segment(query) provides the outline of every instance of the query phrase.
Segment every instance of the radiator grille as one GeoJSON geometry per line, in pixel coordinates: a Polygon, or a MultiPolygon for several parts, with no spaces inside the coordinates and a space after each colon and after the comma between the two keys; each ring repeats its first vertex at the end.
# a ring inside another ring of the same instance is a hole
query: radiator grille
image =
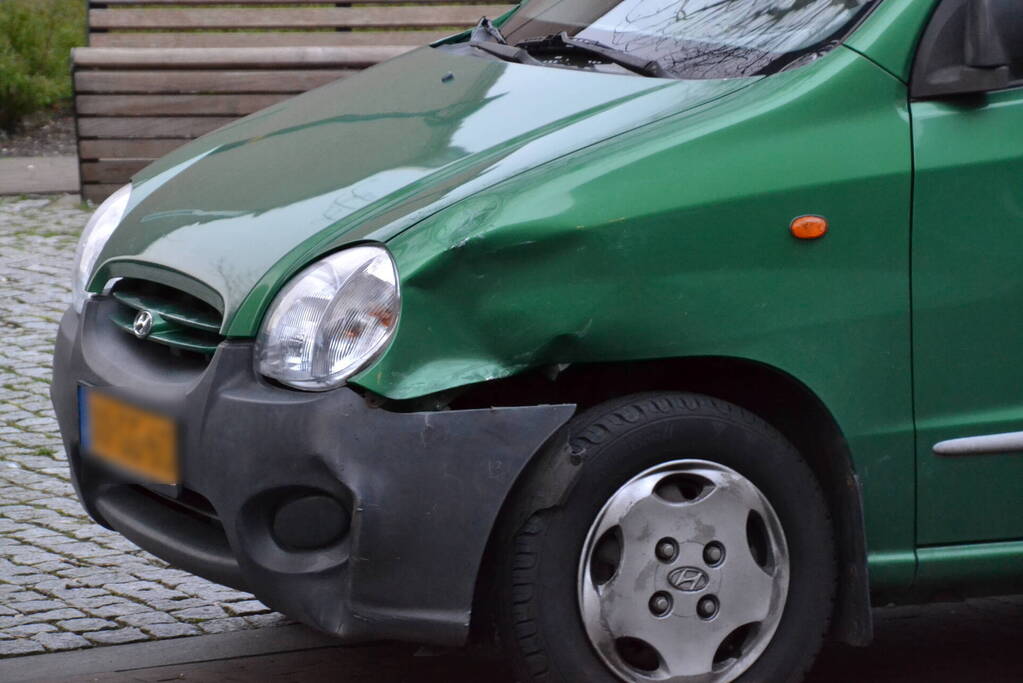
{"type": "Polygon", "coordinates": [[[176,349],[208,355],[212,355],[223,338],[220,332],[223,317],[217,310],[205,302],[187,293],[164,285],[142,280],[126,280],[119,281],[110,295],[120,304],[111,316],[112,322],[123,330],[140,338],[176,349]],[[149,313],[147,321],[142,312],[149,313]]]}

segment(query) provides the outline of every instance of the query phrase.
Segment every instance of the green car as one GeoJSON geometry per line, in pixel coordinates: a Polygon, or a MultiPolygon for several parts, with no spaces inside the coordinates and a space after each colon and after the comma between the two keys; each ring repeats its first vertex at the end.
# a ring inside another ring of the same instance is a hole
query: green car
{"type": "Polygon", "coordinates": [[[275,609],[350,642],[389,638],[451,647],[497,641],[520,681],[799,681],[826,638],[864,646],[872,636],[870,604],[1023,590],[1023,369],[1009,352],[1023,347],[1023,2],[1008,0],[530,0],[500,18],[233,123],[155,162],[98,209],[82,237],[75,264],[73,304],[59,326],[52,394],[79,497],[92,517],[179,568],[252,593],[275,609]]]}

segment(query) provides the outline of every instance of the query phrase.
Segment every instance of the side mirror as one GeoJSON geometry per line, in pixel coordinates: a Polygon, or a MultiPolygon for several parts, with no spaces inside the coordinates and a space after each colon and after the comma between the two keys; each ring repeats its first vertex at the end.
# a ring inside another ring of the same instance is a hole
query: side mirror
{"type": "Polygon", "coordinates": [[[1018,67],[1023,61],[1023,4],[1016,0],[970,0],[967,8],[965,32],[965,62],[968,67],[995,69],[1002,67],[1018,67]]]}
{"type": "Polygon", "coordinates": [[[928,98],[979,93],[1004,89],[1023,79],[1023,2],[1019,0],[945,0],[936,10],[919,46],[912,80],[911,93],[914,98],[928,98]]]}

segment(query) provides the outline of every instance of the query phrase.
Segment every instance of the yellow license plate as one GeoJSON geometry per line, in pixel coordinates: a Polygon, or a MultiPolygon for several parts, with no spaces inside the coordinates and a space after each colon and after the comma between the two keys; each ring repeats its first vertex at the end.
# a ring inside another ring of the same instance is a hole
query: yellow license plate
{"type": "Polygon", "coordinates": [[[121,400],[99,392],[82,388],[81,396],[83,449],[90,454],[141,477],[160,484],[177,485],[179,478],[177,425],[171,419],[134,406],[121,400]]]}

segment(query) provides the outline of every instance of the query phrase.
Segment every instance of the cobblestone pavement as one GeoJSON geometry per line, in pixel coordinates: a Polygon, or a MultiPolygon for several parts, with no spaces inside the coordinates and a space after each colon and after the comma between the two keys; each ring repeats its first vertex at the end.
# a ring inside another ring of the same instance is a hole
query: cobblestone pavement
{"type": "Polygon", "coordinates": [[[250,628],[285,622],[247,594],[218,586],[168,566],[121,537],[94,524],[84,514],[69,483],[64,454],[48,395],[52,350],[59,318],[70,299],[69,271],[76,240],[89,215],[75,196],[56,198],[0,199],[0,489],[0,657],[250,628]]]}

